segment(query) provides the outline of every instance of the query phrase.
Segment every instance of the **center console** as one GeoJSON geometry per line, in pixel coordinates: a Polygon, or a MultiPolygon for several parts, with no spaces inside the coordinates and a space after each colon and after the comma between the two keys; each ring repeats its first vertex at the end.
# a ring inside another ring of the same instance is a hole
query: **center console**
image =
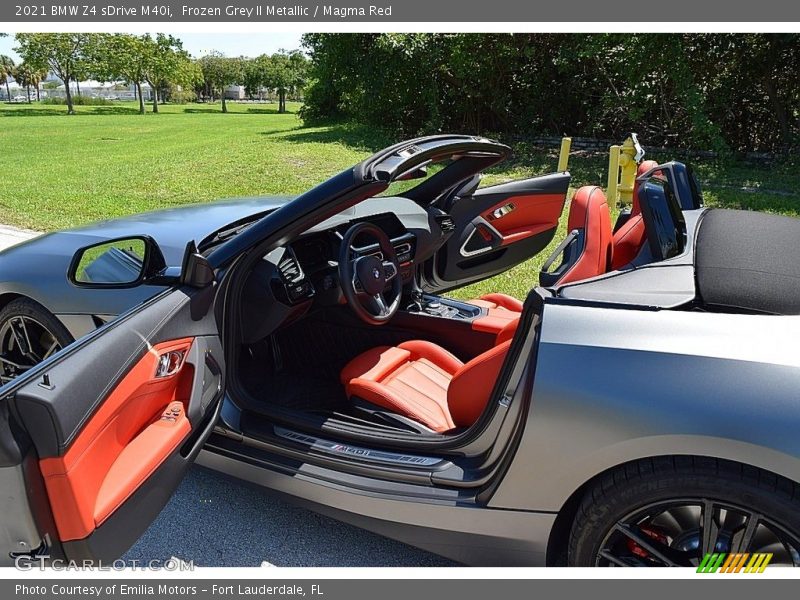
{"type": "Polygon", "coordinates": [[[463,320],[471,321],[481,316],[482,310],[480,307],[470,304],[447,298],[425,294],[418,292],[412,292],[410,304],[406,308],[407,312],[422,314],[434,317],[463,320]]]}
{"type": "Polygon", "coordinates": [[[418,290],[411,292],[411,302],[407,305],[406,310],[410,314],[437,318],[460,322],[468,324],[471,330],[488,334],[495,336],[510,323],[518,320],[520,314],[506,309],[464,302],[448,298],[425,294],[418,290]]]}

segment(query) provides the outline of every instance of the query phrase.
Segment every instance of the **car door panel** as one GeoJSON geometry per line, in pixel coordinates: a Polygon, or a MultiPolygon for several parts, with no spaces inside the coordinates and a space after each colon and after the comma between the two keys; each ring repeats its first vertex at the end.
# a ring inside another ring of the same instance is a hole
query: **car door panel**
{"type": "Polygon", "coordinates": [[[222,389],[223,355],[212,314],[195,321],[190,315],[191,296],[199,291],[171,292],[124,319],[100,330],[79,348],[15,392],[14,406],[38,453],[38,464],[55,526],[55,533],[69,559],[109,559],[118,557],[140,536],[174,491],[215,422],[222,389]]]}
{"type": "Polygon", "coordinates": [[[424,286],[428,291],[441,292],[498,274],[538,254],[548,245],[554,236],[563,210],[571,177],[567,172],[548,175],[481,188],[466,197],[454,197],[445,209],[452,218],[456,230],[423,271],[425,278],[424,286]]]}

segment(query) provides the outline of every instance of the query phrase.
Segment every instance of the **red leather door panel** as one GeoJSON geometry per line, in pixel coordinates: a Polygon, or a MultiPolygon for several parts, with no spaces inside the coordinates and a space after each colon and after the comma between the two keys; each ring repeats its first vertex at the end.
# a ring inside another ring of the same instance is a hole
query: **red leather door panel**
{"type": "Polygon", "coordinates": [[[528,195],[512,196],[498,203],[482,214],[483,218],[487,220],[502,237],[501,245],[508,245],[549,230],[557,226],[564,204],[565,198],[563,194],[546,194],[544,195],[528,195]],[[499,217],[494,217],[495,211],[500,210],[511,204],[514,208],[509,212],[499,217]]]}
{"type": "Polygon", "coordinates": [[[190,337],[159,344],[151,348],[120,381],[85,424],[64,455],[40,460],[40,466],[56,525],[61,541],[83,539],[104,522],[181,444],[190,435],[191,427],[186,415],[194,373],[193,365],[183,362],[172,375],[156,377],[160,357],[170,352],[188,353],[193,341],[190,337]]]}

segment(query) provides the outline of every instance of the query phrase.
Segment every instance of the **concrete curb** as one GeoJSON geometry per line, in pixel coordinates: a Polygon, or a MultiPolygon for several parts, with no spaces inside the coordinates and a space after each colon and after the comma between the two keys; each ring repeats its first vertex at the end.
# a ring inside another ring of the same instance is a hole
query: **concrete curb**
{"type": "Polygon", "coordinates": [[[0,250],[3,250],[9,247],[37,236],[42,234],[40,232],[12,227],[0,224],[0,250]]]}

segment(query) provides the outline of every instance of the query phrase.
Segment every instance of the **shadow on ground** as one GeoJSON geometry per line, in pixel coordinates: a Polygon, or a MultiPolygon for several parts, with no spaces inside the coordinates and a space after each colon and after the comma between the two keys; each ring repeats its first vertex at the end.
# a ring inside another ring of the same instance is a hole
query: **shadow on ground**
{"type": "MultiPolygon", "coordinates": [[[[262,131],[261,135],[278,138],[283,141],[295,143],[316,143],[325,144],[336,143],[363,150],[377,151],[388,146],[393,143],[392,137],[367,126],[348,124],[336,124],[310,128],[305,126],[287,131],[262,131]]],[[[394,142],[402,140],[398,137],[394,142]]]]}
{"type": "MultiPolygon", "coordinates": [[[[266,114],[275,115],[279,114],[277,107],[272,108],[254,107],[248,107],[244,110],[229,110],[229,114],[266,114]]],[[[222,114],[222,109],[220,104],[215,105],[210,105],[207,107],[200,107],[184,108],[182,112],[188,114],[217,113],[222,114]]],[[[282,113],[287,115],[292,114],[296,114],[296,111],[287,110],[286,112],[282,113]]],[[[241,106],[232,103],[231,106],[241,106]]]]}
{"type": "Polygon", "coordinates": [[[265,562],[277,566],[454,566],[451,562],[437,556],[336,521],[290,504],[261,489],[200,467],[194,467],[159,517],[124,558],[139,561],[164,560],[173,557],[192,562],[197,566],[260,566],[265,562]]]}

